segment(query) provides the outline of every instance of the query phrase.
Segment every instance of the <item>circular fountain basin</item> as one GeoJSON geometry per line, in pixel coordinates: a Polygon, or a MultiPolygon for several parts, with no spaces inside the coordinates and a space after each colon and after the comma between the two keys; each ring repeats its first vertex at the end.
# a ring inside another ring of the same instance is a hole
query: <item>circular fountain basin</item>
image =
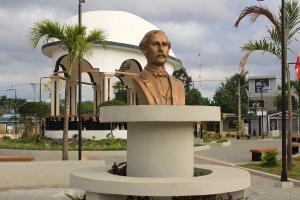
{"type": "Polygon", "coordinates": [[[195,165],[195,167],[211,171],[212,173],[203,176],[193,177],[166,177],[162,178],[144,177],[135,177],[114,175],[108,172],[110,168],[109,166],[101,167],[86,168],[75,171],[71,176],[70,183],[72,187],[78,188],[87,191],[87,200],[97,200],[104,199],[111,200],[115,199],[124,200],[129,196],[147,196],[156,197],[159,199],[169,199],[175,196],[210,196],[228,198],[230,196],[234,199],[244,198],[244,190],[250,186],[250,175],[247,171],[231,167],[212,165],[195,165]]]}

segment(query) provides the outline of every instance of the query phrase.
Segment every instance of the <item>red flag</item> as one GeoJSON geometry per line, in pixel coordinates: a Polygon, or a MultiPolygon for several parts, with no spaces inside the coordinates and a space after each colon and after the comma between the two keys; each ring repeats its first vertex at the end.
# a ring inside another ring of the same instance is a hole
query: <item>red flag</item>
{"type": "Polygon", "coordinates": [[[297,60],[295,66],[296,72],[296,76],[299,80],[300,76],[300,55],[298,55],[297,60]]]}

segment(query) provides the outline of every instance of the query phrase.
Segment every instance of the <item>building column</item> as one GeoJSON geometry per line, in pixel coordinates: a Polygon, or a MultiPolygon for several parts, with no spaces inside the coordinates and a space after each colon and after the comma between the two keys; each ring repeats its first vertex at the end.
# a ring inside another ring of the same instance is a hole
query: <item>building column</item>
{"type": "Polygon", "coordinates": [[[113,91],[113,87],[111,86],[113,86],[112,79],[114,75],[115,74],[109,73],[103,73],[101,76],[101,103],[103,103],[103,102],[112,100],[113,91]]]}
{"type": "Polygon", "coordinates": [[[127,104],[130,105],[136,105],[136,92],[134,88],[127,88],[127,104]]]}
{"type": "Polygon", "coordinates": [[[95,85],[93,86],[94,94],[94,105],[93,112],[95,116],[97,113],[97,109],[98,107],[101,103],[101,89],[100,85],[95,85]]]}
{"type": "Polygon", "coordinates": [[[70,83],[70,100],[69,98],[70,104],[70,115],[77,115],[77,82],[72,80],[70,83]]]}
{"type": "Polygon", "coordinates": [[[51,99],[51,116],[59,116],[60,114],[60,104],[59,87],[59,82],[61,78],[61,77],[57,75],[53,75],[50,77],[51,83],[51,95],[50,93],[51,99]]]}

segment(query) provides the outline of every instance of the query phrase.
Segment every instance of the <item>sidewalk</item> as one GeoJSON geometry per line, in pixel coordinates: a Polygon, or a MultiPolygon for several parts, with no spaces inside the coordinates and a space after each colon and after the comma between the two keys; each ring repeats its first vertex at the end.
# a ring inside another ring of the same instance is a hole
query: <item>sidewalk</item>
{"type": "MultiPolygon", "coordinates": [[[[281,140],[277,139],[265,140],[258,139],[244,140],[237,140],[233,139],[231,146],[223,147],[213,147],[210,149],[195,152],[195,163],[200,164],[219,164],[223,163],[230,164],[238,164],[247,162],[251,162],[251,153],[249,152],[250,148],[259,147],[277,147],[280,153],[281,151],[281,140]]],[[[289,189],[283,189],[274,186],[275,180],[251,174],[251,187],[246,190],[246,195],[249,200],[300,200],[300,189],[297,187],[289,189]]],[[[36,188],[33,189],[0,190],[0,200],[41,200],[39,199],[48,200],[68,200],[70,199],[63,194],[65,193],[82,195],[82,191],[72,188],[36,188]]],[[[121,152],[88,152],[82,155],[95,155],[99,159],[104,159],[110,164],[116,161],[118,162],[126,160],[126,154],[121,152]]],[[[43,159],[60,159],[60,152],[42,152],[38,153],[38,158],[43,157],[43,159]]],[[[0,150],[0,155],[4,153],[16,153],[12,150],[0,150]]],[[[76,159],[77,152],[71,152],[72,159],[76,159]]],[[[31,151],[26,153],[32,153],[31,151]]]]}
{"type": "MultiPolygon", "coordinates": [[[[267,139],[263,140],[259,139],[244,140],[240,140],[232,139],[231,142],[232,142],[231,146],[221,147],[213,147],[209,149],[195,152],[195,163],[198,164],[216,164],[235,165],[244,163],[251,162],[251,154],[249,150],[252,148],[263,147],[278,147],[278,157],[281,157],[281,139],[267,139]]],[[[246,191],[246,195],[248,198],[248,200],[300,200],[300,188],[296,186],[290,189],[284,189],[273,186],[277,180],[272,179],[252,174],[251,175],[251,186],[246,191]]]]}

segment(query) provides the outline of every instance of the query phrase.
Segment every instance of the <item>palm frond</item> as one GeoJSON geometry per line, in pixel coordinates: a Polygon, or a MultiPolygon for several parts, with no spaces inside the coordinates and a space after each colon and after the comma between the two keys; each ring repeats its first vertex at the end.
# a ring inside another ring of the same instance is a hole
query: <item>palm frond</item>
{"type": "Polygon", "coordinates": [[[91,31],[90,32],[86,38],[87,41],[91,43],[97,42],[101,43],[104,48],[106,48],[106,44],[107,36],[106,32],[99,29],[95,29],[91,31]]]}
{"type": "Polygon", "coordinates": [[[240,62],[239,66],[240,70],[240,74],[243,74],[245,71],[245,67],[247,63],[248,59],[249,56],[251,52],[247,51],[246,52],[243,56],[240,62]]]}
{"type": "Polygon", "coordinates": [[[249,52],[251,53],[255,51],[259,51],[268,52],[274,55],[279,59],[281,58],[281,49],[279,48],[273,43],[268,42],[265,38],[264,39],[252,42],[253,41],[249,41],[241,48],[243,52],[244,51],[249,52]]]}
{"type": "Polygon", "coordinates": [[[269,9],[262,6],[249,6],[251,7],[246,7],[246,8],[242,10],[240,15],[236,21],[234,25],[237,28],[239,25],[242,19],[249,15],[252,22],[254,23],[257,19],[260,16],[264,16],[268,18],[278,33],[281,33],[281,24],[271,11],[269,9]]]}
{"type": "Polygon", "coordinates": [[[286,29],[285,29],[287,34],[288,44],[289,44],[295,39],[294,35],[300,30],[300,11],[297,0],[290,0],[285,3],[286,14],[286,29]]]}
{"type": "Polygon", "coordinates": [[[64,33],[64,28],[63,26],[58,23],[60,22],[53,21],[46,19],[36,23],[34,25],[30,30],[29,35],[29,39],[33,48],[36,48],[41,38],[45,37],[46,42],[50,41],[49,40],[49,39],[53,39],[55,38],[59,40],[61,40],[64,36],[63,31],[64,33]]]}
{"type": "Polygon", "coordinates": [[[281,46],[281,37],[278,33],[274,28],[273,26],[272,28],[268,28],[267,31],[269,33],[269,37],[267,39],[271,40],[269,41],[272,42],[278,47],[281,46]]]}

